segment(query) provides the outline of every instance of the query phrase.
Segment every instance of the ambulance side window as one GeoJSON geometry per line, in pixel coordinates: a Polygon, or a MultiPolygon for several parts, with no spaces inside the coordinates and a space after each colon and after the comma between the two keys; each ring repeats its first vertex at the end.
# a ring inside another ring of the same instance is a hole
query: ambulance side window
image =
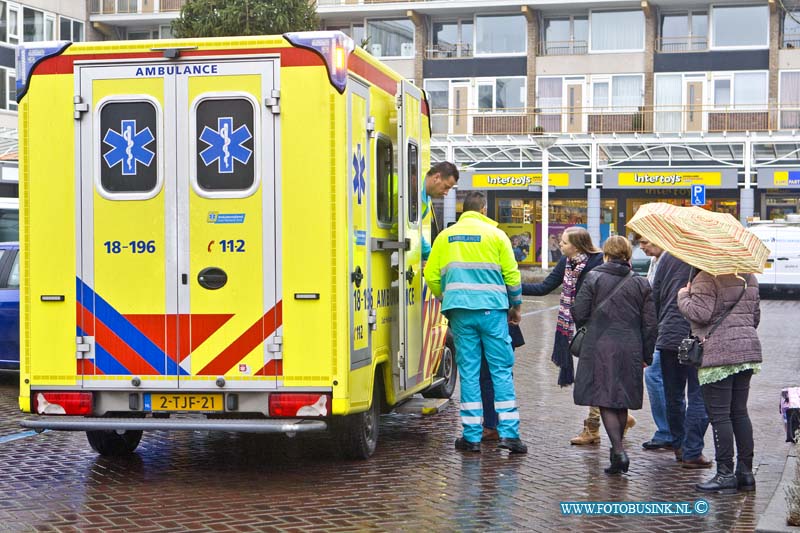
{"type": "Polygon", "coordinates": [[[101,159],[100,164],[100,185],[105,193],[150,193],[159,186],[158,121],[158,110],[151,101],[112,101],[103,104],[100,110],[101,159]]]}
{"type": "Polygon", "coordinates": [[[419,183],[418,160],[418,149],[416,145],[409,143],[407,150],[407,156],[408,198],[408,219],[409,223],[414,224],[418,223],[419,207],[419,183]]]}
{"type": "Polygon", "coordinates": [[[377,193],[377,217],[379,225],[386,227],[394,224],[397,220],[397,186],[394,165],[394,156],[391,140],[385,137],[378,136],[376,143],[376,171],[377,193]]]}
{"type": "Polygon", "coordinates": [[[211,192],[220,191],[248,191],[253,187],[255,180],[254,134],[255,128],[255,110],[252,102],[248,98],[229,97],[201,99],[195,108],[196,174],[196,183],[200,189],[211,192]]]}

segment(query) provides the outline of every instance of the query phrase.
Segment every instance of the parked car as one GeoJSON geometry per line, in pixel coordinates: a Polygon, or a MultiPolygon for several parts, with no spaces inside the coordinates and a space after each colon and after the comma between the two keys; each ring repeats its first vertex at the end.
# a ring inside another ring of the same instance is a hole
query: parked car
{"type": "Polygon", "coordinates": [[[633,251],[631,259],[631,264],[633,269],[638,275],[646,277],[650,266],[651,260],[640,247],[637,245],[633,247],[633,251]]]}
{"type": "Polygon", "coordinates": [[[19,370],[19,335],[20,331],[19,318],[19,284],[20,280],[19,257],[19,242],[14,242],[0,243],[0,370],[19,370]]]}

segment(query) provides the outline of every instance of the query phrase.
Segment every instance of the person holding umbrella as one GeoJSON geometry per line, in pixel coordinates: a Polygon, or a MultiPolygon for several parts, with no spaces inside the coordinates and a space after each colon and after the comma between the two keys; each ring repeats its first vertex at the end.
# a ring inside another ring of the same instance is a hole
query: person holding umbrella
{"type": "Polygon", "coordinates": [[[701,340],[703,349],[698,376],[714,433],[717,473],[710,481],[696,485],[698,491],[727,493],[755,490],[752,463],[754,451],[752,428],[747,409],[750,378],[759,371],[762,358],[761,347],[756,330],[760,320],[760,305],[757,280],[752,273],[762,271],[770,252],[759,238],[747,230],[731,215],[706,211],[696,207],[684,208],[662,204],[644,204],[628,225],[700,271],[678,294],[679,311],[690,321],[693,333],[701,340]],[[737,448],[737,469],[733,470],[733,440],[737,448]]]}

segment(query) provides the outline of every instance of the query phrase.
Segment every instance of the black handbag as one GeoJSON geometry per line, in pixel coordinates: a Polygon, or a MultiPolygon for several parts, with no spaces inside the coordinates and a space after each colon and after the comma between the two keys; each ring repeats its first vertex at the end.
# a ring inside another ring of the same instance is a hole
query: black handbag
{"type": "Polygon", "coordinates": [[[524,345],[525,341],[520,326],[515,324],[509,324],[508,326],[511,339],[512,348],[515,349],[524,345]]]}
{"type": "Polygon", "coordinates": [[[703,359],[704,343],[740,301],[747,289],[746,281],[743,290],[736,302],[723,313],[715,322],[704,338],[701,339],[695,335],[691,335],[681,341],[678,350],[677,358],[679,363],[683,365],[698,368],[702,365],[703,359]]]}
{"type": "MultiPolygon", "coordinates": [[[[587,331],[587,325],[583,326],[577,330],[572,339],[569,346],[570,353],[575,357],[579,357],[581,352],[582,345],[584,341],[587,331]]],[[[598,312],[622,287],[627,280],[634,276],[634,272],[629,270],[629,273],[619,281],[615,287],[607,297],[594,309],[593,314],[598,312]]]]}

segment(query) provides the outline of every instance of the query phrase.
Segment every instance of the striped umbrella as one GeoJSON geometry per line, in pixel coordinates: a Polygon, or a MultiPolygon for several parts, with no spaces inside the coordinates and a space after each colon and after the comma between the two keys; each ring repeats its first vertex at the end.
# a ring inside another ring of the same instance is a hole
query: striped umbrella
{"type": "Polygon", "coordinates": [[[745,273],[759,273],[763,271],[770,251],[757,236],[745,229],[736,218],[729,214],[712,212],[699,207],[682,207],[664,203],[649,203],[641,206],[627,226],[640,234],[656,245],[694,267],[715,275],[745,273]]]}

